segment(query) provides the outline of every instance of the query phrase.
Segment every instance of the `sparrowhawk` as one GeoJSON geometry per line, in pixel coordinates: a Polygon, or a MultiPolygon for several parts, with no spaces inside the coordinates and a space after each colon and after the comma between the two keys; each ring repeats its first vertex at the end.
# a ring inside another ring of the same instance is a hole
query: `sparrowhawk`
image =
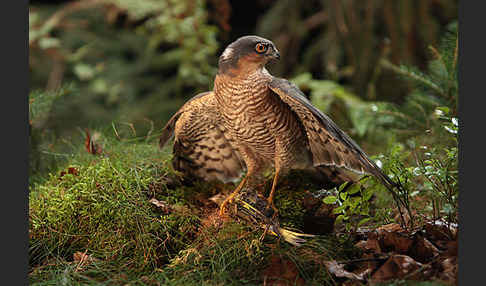
{"type": "Polygon", "coordinates": [[[287,80],[272,76],[265,67],[268,61],[281,58],[278,50],[271,41],[257,36],[244,36],[229,44],[220,56],[213,90],[196,95],[182,106],[172,117],[166,125],[160,138],[161,147],[174,135],[173,160],[174,168],[187,174],[207,180],[218,179],[226,182],[237,180],[246,169],[246,175],[238,186],[220,207],[220,213],[224,213],[224,206],[240,190],[248,184],[253,185],[265,170],[273,167],[275,171],[268,202],[275,210],[273,199],[279,177],[291,169],[313,170],[322,175],[324,181],[338,184],[347,181],[353,182],[356,178],[350,174],[371,174],[380,179],[389,189],[395,186],[394,182],[373,162],[357,144],[328,117],[310,103],[300,89],[287,80]]]}

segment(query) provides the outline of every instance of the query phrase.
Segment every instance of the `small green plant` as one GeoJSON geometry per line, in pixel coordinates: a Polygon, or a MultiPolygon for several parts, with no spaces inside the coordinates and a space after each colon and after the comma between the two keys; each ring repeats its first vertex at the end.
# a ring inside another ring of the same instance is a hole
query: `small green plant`
{"type": "Polygon", "coordinates": [[[433,204],[428,206],[426,210],[431,211],[433,219],[438,219],[446,215],[448,222],[457,222],[458,204],[458,149],[457,145],[458,119],[452,116],[448,108],[443,107],[437,110],[437,115],[442,122],[442,126],[449,134],[449,138],[453,140],[455,144],[448,146],[434,146],[422,152],[415,152],[415,158],[418,166],[414,170],[415,174],[420,175],[424,178],[423,187],[426,196],[433,204]]]}
{"type": "Polygon", "coordinates": [[[457,35],[457,24],[452,24],[438,48],[430,47],[434,59],[429,62],[427,73],[420,72],[417,68],[404,66],[397,67],[388,62],[384,61],[384,67],[392,69],[405,79],[414,83],[415,87],[402,106],[381,105],[376,114],[393,118],[389,125],[391,133],[390,147],[386,155],[379,155],[378,159],[383,162],[383,170],[394,180],[404,186],[398,193],[399,197],[409,214],[412,226],[416,220],[423,217],[436,219],[446,217],[450,222],[457,221],[458,174],[457,167],[457,137],[459,122],[456,116],[457,112],[457,52],[458,48],[457,35]]]}
{"type": "MultiPolygon", "coordinates": [[[[334,211],[338,214],[337,222],[343,222],[348,230],[370,220],[369,199],[373,193],[377,194],[377,206],[375,218],[387,222],[394,221],[398,213],[390,210],[389,206],[395,204],[400,217],[412,227],[424,218],[438,219],[446,217],[449,222],[457,222],[458,173],[457,168],[457,136],[459,125],[456,115],[457,97],[457,26],[451,25],[450,30],[443,39],[438,49],[430,48],[434,57],[428,66],[428,71],[424,73],[413,67],[393,65],[387,61],[383,62],[384,67],[392,69],[405,79],[414,83],[415,87],[401,106],[385,103],[368,103],[364,102],[351,104],[357,111],[361,110],[363,118],[374,117],[373,123],[361,127],[351,121],[357,130],[363,130],[378,138],[386,129],[386,141],[388,145],[385,152],[373,157],[389,177],[400,185],[392,197],[376,178],[370,177],[365,184],[359,183],[348,188],[344,185],[340,186],[338,194],[324,199],[325,203],[338,205],[334,211]],[[360,191],[364,187],[366,192],[360,191]]],[[[315,96],[321,96],[330,90],[330,85],[316,82],[308,82],[315,96]]],[[[341,99],[343,93],[334,87],[332,93],[341,99]]],[[[330,105],[324,101],[323,109],[330,105]]],[[[353,112],[352,107],[349,112],[353,112]]]]}
{"type": "Polygon", "coordinates": [[[331,195],[324,198],[323,202],[327,204],[336,205],[332,212],[337,215],[335,224],[344,223],[346,231],[355,230],[362,225],[368,222],[372,219],[371,212],[371,202],[374,192],[373,188],[364,188],[363,185],[368,178],[364,178],[360,183],[350,185],[347,182],[341,185],[337,189],[337,195],[331,195]]]}

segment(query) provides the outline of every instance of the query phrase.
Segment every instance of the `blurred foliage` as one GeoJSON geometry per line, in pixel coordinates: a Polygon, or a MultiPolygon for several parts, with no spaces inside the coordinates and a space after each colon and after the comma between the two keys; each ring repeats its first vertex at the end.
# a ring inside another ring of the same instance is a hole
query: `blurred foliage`
{"type": "Polygon", "coordinates": [[[305,72],[311,72],[315,78],[324,78],[348,85],[354,93],[363,98],[398,101],[407,94],[407,85],[395,80],[393,74],[381,69],[379,63],[382,58],[389,58],[395,64],[406,64],[424,68],[427,56],[424,52],[429,45],[435,46],[445,29],[445,25],[457,19],[457,1],[453,0],[426,1],[418,0],[400,0],[394,1],[372,0],[368,1],[352,0],[316,0],[303,2],[284,0],[270,2],[269,9],[259,20],[256,33],[273,40],[281,52],[282,60],[275,68],[276,74],[295,75],[305,72]]]}
{"type": "Polygon", "coordinates": [[[248,2],[221,0],[176,1],[134,0],[102,0],[60,1],[55,5],[40,0],[31,2],[29,10],[29,62],[32,92],[41,93],[45,90],[55,93],[69,85],[70,95],[56,101],[42,125],[42,132],[52,134],[34,142],[50,148],[53,153],[59,138],[69,141],[79,135],[79,130],[89,127],[102,128],[111,125],[131,125],[138,135],[160,129],[177,108],[193,95],[212,88],[212,81],[216,71],[218,55],[226,45],[243,34],[257,34],[273,40],[281,52],[282,60],[268,66],[274,75],[295,79],[305,91],[310,91],[312,102],[326,111],[361,143],[367,141],[371,147],[388,140],[373,130],[382,126],[377,120],[390,121],[390,117],[367,116],[370,110],[391,102],[400,103],[404,101],[412,86],[398,78],[385,62],[395,66],[402,64],[417,66],[420,71],[426,68],[427,46],[436,44],[447,25],[457,19],[457,0],[401,1],[314,0],[301,2],[282,0],[256,0],[248,2]],[[369,105],[368,100],[380,101],[374,105],[369,105]]]}
{"type": "Polygon", "coordinates": [[[85,126],[90,123],[107,124],[113,120],[133,122],[143,130],[148,128],[144,118],[152,120],[163,120],[168,118],[170,112],[182,103],[185,98],[200,90],[207,90],[216,70],[215,66],[218,44],[216,40],[217,28],[207,23],[204,1],[174,1],[88,0],[71,2],[60,6],[47,6],[31,7],[29,14],[29,34],[31,85],[32,90],[40,89],[55,90],[61,87],[63,83],[71,83],[78,89],[81,96],[71,97],[65,100],[66,111],[54,113],[47,126],[66,133],[78,126],[85,126]]]}

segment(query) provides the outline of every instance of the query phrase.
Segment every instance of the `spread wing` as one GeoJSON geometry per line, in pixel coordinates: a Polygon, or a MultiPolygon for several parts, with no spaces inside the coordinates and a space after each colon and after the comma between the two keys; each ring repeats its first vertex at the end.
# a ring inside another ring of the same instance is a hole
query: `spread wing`
{"type": "Polygon", "coordinates": [[[359,173],[365,173],[373,175],[379,178],[389,189],[396,184],[387,176],[381,170],[352,139],[337,126],[331,119],[316,108],[307,100],[302,92],[293,84],[287,80],[274,77],[270,83],[269,88],[296,113],[303,125],[308,137],[314,166],[327,166],[344,168],[359,173]]]}
{"type": "Polygon", "coordinates": [[[173,151],[174,158],[172,162],[175,169],[184,173],[187,175],[197,177],[209,181],[216,179],[225,182],[236,180],[240,177],[244,169],[244,164],[237,150],[233,148],[233,140],[220,123],[221,117],[216,107],[216,103],[213,92],[206,92],[197,95],[184,104],[172,117],[164,128],[159,143],[161,148],[173,137],[175,137],[173,151]]]}

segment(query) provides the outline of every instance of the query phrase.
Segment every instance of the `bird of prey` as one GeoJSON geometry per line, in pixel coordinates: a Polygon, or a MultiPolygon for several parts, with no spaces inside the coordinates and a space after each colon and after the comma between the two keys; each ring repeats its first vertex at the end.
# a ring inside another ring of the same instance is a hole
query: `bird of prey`
{"type": "Polygon", "coordinates": [[[173,157],[173,168],[189,175],[207,180],[236,181],[246,170],[246,174],[237,187],[220,206],[220,215],[224,214],[224,206],[244,187],[256,186],[263,171],[274,167],[274,177],[267,204],[277,213],[273,200],[278,180],[283,174],[291,169],[312,170],[322,175],[324,181],[337,184],[347,181],[355,182],[356,178],[352,173],[374,175],[390,190],[396,185],[365,153],[358,145],[327,116],[311,104],[297,86],[285,79],[272,76],[265,67],[268,61],[281,58],[279,52],[271,41],[257,36],[244,36],[229,44],[219,58],[217,74],[215,78],[213,90],[196,95],[182,106],[171,118],[165,126],[160,139],[161,148],[174,136],[173,157]]]}

